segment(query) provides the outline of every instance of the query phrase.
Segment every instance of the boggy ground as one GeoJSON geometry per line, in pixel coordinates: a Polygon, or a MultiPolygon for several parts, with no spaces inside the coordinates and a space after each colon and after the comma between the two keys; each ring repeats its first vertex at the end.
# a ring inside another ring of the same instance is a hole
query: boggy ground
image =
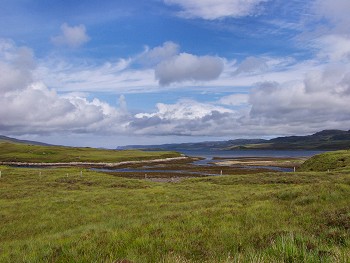
{"type": "Polygon", "coordinates": [[[316,172],[238,174],[187,179],[177,183],[161,183],[118,177],[108,174],[74,168],[46,169],[13,168],[2,166],[0,184],[0,262],[145,262],[176,262],[180,263],[205,262],[211,263],[250,262],[350,262],[350,170],[316,172]]]}
{"type": "Polygon", "coordinates": [[[267,167],[265,168],[243,167],[240,165],[223,165],[220,163],[214,163],[206,165],[195,165],[194,162],[201,158],[186,158],[188,159],[174,160],[165,162],[139,163],[122,165],[117,168],[123,168],[132,169],[132,171],[115,169],[117,170],[101,171],[116,176],[118,176],[127,178],[142,179],[159,182],[178,182],[184,179],[190,178],[212,176],[247,174],[253,174],[267,172],[277,172],[272,170],[267,167]]]}

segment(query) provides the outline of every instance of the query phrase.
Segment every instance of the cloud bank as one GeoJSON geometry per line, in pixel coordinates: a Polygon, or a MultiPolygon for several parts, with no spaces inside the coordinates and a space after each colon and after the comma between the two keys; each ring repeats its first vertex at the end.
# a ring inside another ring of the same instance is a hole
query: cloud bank
{"type": "MultiPolygon", "coordinates": [[[[0,44],[0,106],[0,128],[2,133],[13,134],[42,134],[59,133],[139,135],[146,136],[256,136],[278,134],[308,133],[327,128],[345,128],[350,126],[350,113],[348,105],[350,98],[350,66],[346,59],[347,49],[339,55],[324,45],[319,48],[331,64],[311,70],[298,80],[284,82],[268,81],[259,82],[249,93],[240,93],[226,94],[205,102],[200,102],[194,99],[181,99],[174,103],[158,103],[154,110],[146,112],[140,111],[132,113],[128,111],[125,96],[120,96],[118,108],[98,99],[87,99],[88,94],[75,92],[60,94],[54,89],[48,88],[46,83],[36,75],[37,65],[32,51],[26,47],[17,47],[12,41],[2,40],[0,44]]],[[[169,42],[138,55],[137,59],[153,58],[153,64],[157,64],[156,75],[160,83],[164,85],[186,81],[205,81],[219,76],[226,64],[220,58],[207,56],[202,57],[180,52],[176,44],[169,42]]],[[[98,71],[108,73],[111,80],[130,73],[126,68],[136,57],[113,64],[104,64],[98,71]]],[[[241,74],[255,72],[257,67],[251,61],[263,62],[263,65],[282,65],[284,60],[269,61],[249,57],[235,68],[241,70],[241,74]]],[[[104,75],[96,75],[97,71],[71,72],[75,79],[79,73],[82,80],[94,76],[100,82],[104,75]]],[[[59,76],[56,85],[63,79],[62,75],[54,74],[59,76]]],[[[152,70],[147,67],[148,77],[152,75],[152,70]]],[[[259,70],[261,65],[257,64],[259,70]]]]}
{"type": "MultiPolygon", "coordinates": [[[[10,41],[0,40],[0,56],[1,60],[0,67],[0,131],[14,134],[62,132],[107,132],[106,127],[110,127],[119,122],[124,118],[125,113],[120,111],[97,99],[90,101],[83,97],[67,95],[63,96],[58,95],[55,90],[47,88],[43,82],[34,79],[33,74],[35,67],[35,63],[32,51],[25,47],[17,47],[10,41]]],[[[114,133],[119,130],[113,128],[114,133]]],[[[122,129],[120,125],[115,127],[122,129]]]]}
{"type": "MultiPolygon", "coordinates": [[[[203,56],[182,52],[179,44],[169,41],[154,47],[147,47],[140,53],[130,57],[117,59],[99,64],[75,65],[67,62],[47,59],[36,60],[32,50],[26,47],[19,47],[9,40],[0,40],[0,133],[13,134],[48,134],[52,133],[67,134],[121,135],[126,137],[131,135],[148,136],[214,136],[247,137],[311,133],[324,129],[349,129],[350,125],[350,44],[347,12],[348,1],[315,0],[313,7],[319,18],[326,19],[329,23],[323,33],[309,39],[307,48],[313,48],[308,57],[298,61],[289,56],[273,57],[268,54],[258,54],[244,57],[239,64],[233,57],[231,60],[214,56],[203,56]],[[193,98],[191,93],[181,93],[180,98],[166,103],[161,101],[147,110],[128,110],[125,96],[120,96],[118,107],[95,98],[87,92],[103,91],[107,94],[139,93],[140,99],[151,90],[166,92],[176,88],[189,89],[191,85],[195,86],[191,91],[198,89],[209,92],[205,96],[193,98]]],[[[182,15],[189,18],[195,17],[212,20],[227,17],[236,17],[255,14],[263,1],[186,1],[167,0],[166,4],[177,5],[183,10],[182,15]]],[[[86,43],[89,39],[84,26],[71,26],[64,24],[60,35],[51,39],[55,44],[76,47],[86,43]]]]}

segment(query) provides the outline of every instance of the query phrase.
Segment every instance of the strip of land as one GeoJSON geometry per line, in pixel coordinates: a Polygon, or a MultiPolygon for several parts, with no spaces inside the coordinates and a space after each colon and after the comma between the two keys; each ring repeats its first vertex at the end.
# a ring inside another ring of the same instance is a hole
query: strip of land
{"type": "Polygon", "coordinates": [[[243,166],[269,166],[280,167],[289,168],[298,167],[308,159],[307,157],[291,158],[287,158],[265,157],[243,157],[245,158],[239,157],[241,158],[234,158],[226,159],[228,158],[222,159],[216,158],[214,159],[219,160],[214,164],[221,165],[226,165],[230,166],[234,165],[243,166]]]}
{"type": "Polygon", "coordinates": [[[63,162],[51,163],[39,162],[41,163],[33,162],[0,162],[0,165],[21,166],[30,167],[32,166],[35,167],[99,167],[103,168],[106,167],[110,168],[117,167],[125,165],[141,164],[152,163],[158,163],[165,162],[183,160],[188,159],[190,158],[186,156],[182,156],[180,157],[176,157],[157,159],[147,160],[133,161],[111,162],[113,163],[107,162],[63,162]]]}

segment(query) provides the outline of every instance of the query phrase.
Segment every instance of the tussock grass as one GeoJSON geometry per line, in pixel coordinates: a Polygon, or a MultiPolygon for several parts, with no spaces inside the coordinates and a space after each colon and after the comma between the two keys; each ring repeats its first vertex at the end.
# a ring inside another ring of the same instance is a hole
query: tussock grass
{"type": "Polygon", "coordinates": [[[272,173],[199,178],[186,180],[176,184],[164,184],[125,178],[84,170],[81,178],[79,169],[32,169],[1,167],[2,175],[0,182],[0,262],[350,262],[350,174],[343,172],[331,176],[327,173],[272,173]]]}

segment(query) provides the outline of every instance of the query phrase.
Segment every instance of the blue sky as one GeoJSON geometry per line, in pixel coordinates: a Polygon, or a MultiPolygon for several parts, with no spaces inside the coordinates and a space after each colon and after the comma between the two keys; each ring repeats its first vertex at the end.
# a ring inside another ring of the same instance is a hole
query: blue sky
{"type": "Polygon", "coordinates": [[[243,138],[267,138],[276,136],[309,134],[324,129],[350,129],[350,40],[349,19],[350,2],[346,0],[293,0],[289,1],[277,0],[182,0],[76,1],[6,0],[1,2],[0,15],[0,134],[60,144],[114,148],[119,145],[181,142],[243,138]]]}

